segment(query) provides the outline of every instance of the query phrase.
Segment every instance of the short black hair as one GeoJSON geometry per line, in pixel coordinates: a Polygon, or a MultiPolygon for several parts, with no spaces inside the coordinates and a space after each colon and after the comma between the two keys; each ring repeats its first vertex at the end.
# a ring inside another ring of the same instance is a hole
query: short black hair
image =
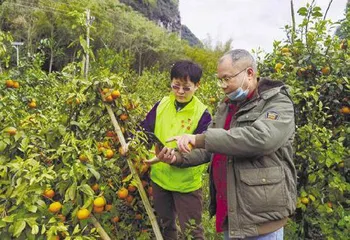
{"type": "Polygon", "coordinates": [[[175,78],[185,80],[189,79],[190,81],[194,83],[198,83],[200,80],[202,76],[202,68],[197,64],[191,61],[187,60],[180,60],[182,61],[177,61],[173,66],[171,70],[171,80],[175,78]]]}

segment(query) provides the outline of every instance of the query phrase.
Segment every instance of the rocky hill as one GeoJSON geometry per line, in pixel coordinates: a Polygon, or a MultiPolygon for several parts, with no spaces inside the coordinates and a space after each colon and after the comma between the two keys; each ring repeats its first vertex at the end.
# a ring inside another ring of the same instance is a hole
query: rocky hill
{"type": "Polygon", "coordinates": [[[188,41],[190,45],[195,46],[201,46],[202,44],[198,38],[184,25],[181,24],[181,19],[179,9],[179,0],[120,0],[120,2],[125,4],[131,7],[136,11],[140,12],[149,19],[155,22],[160,26],[166,29],[167,31],[177,33],[181,36],[181,38],[188,41]]]}

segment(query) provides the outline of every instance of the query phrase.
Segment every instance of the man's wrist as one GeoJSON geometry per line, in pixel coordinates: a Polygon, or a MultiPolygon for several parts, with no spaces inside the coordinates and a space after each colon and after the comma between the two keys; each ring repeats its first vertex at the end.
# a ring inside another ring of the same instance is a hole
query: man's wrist
{"type": "Polygon", "coordinates": [[[180,166],[183,162],[183,160],[182,156],[180,152],[175,152],[175,160],[170,163],[170,165],[176,166],[180,166]]]}
{"type": "Polygon", "coordinates": [[[196,134],[195,137],[195,148],[205,148],[205,135],[203,134],[196,134]]]}

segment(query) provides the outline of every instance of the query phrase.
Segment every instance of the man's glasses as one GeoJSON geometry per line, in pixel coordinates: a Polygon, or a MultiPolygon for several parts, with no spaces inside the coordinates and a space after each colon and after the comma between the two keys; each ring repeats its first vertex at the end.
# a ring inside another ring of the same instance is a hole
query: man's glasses
{"type": "Polygon", "coordinates": [[[248,68],[246,68],[242,70],[236,74],[231,76],[227,76],[223,78],[217,78],[217,83],[219,87],[224,87],[224,88],[228,86],[228,81],[229,81],[240,74],[241,73],[247,69],[248,68]]]}
{"type": "Polygon", "coordinates": [[[190,87],[185,87],[173,84],[171,84],[171,88],[174,90],[178,91],[182,88],[184,92],[187,92],[192,90],[194,88],[190,87]]]}

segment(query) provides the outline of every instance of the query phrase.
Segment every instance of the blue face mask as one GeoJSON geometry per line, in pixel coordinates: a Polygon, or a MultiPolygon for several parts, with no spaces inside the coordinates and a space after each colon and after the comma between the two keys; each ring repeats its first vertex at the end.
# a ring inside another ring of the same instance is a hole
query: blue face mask
{"type": "Polygon", "coordinates": [[[241,86],[239,88],[232,92],[226,95],[230,100],[235,101],[242,101],[246,99],[248,95],[249,91],[249,88],[248,88],[245,90],[242,89],[243,84],[244,80],[243,78],[241,86]]]}

